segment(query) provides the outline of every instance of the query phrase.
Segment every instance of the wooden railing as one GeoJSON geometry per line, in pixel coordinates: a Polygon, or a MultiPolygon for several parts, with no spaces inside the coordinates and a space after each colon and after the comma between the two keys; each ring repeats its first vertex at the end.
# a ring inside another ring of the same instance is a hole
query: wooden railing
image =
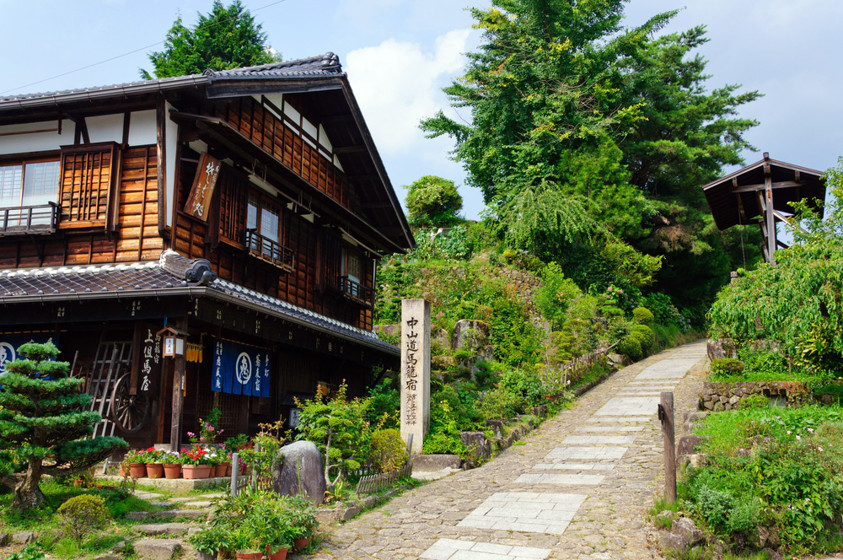
{"type": "Polygon", "coordinates": [[[292,272],[294,263],[294,255],[292,250],[268,238],[263,236],[252,230],[248,230],[246,237],[246,246],[251,255],[271,263],[280,268],[288,272],[292,272]]]}
{"type": "Polygon", "coordinates": [[[0,236],[37,233],[38,234],[47,234],[55,232],[57,224],[58,204],[51,202],[45,205],[0,208],[0,236]]]}
{"type": "Polygon", "coordinates": [[[374,291],[373,289],[351,279],[347,276],[340,276],[338,288],[343,295],[347,296],[356,301],[364,304],[368,306],[372,306],[374,291]]]}

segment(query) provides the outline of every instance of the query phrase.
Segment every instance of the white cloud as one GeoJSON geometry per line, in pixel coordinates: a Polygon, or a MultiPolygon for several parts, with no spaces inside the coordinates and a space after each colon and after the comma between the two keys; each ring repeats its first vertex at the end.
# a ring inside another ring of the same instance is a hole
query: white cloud
{"type": "Polygon", "coordinates": [[[353,89],[380,152],[386,154],[409,153],[425,140],[418,126],[420,120],[433,115],[438,109],[447,107],[447,100],[440,89],[464,68],[465,59],[464,54],[471,29],[460,29],[451,31],[437,38],[432,52],[425,52],[419,44],[388,39],[376,46],[354,50],[347,54],[345,66],[353,89]]]}

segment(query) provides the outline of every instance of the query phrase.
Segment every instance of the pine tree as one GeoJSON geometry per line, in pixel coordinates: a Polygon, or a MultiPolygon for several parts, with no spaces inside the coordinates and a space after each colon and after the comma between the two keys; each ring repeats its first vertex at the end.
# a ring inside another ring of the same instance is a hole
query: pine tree
{"type": "Polygon", "coordinates": [[[86,439],[93,431],[93,426],[102,420],[100,414],[87,410],[92,396],[80,391],[83,379],[69,376],[69,362],[54,361],[60,351],[52,342],[23,344],[18,350],[21,358],[6,364],[6,372],[0,379],[0,481],[14,488],[13,509],[30,509],[38,506],[45,500],[39,486],[42,475],[67,475],[90,468],[116,450],[129,447],[123,439],[115,437],[101,437],[86,439]]]}

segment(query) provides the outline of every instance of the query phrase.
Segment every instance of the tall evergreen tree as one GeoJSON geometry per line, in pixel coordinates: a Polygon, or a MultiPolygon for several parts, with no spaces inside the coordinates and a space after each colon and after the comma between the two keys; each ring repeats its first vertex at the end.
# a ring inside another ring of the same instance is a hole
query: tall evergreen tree
{"type": "Polygon", "coordinates": [[[79,391],[84,379],[69,376],[69,362],[54,361],[59,351],[51,341],[45,344],[31,343],[22,345],[17,352],[25,358],[6,363],[6,373],[0,377],[0,482],[14,487],[13,509],[28,509],[36,507],[45,500],[38,483],[43,475],[67,475],[87,469],[106,458],[114,451],[128,447],[123,439],[115,437],[99,437],[85,440],[93,431],[93,426],[102,420],[100,414],[87,410],[92,396],[79,391]]]}
{"type": "Polygon", "coordinates": [[[699,187],[719,174],[721,165],[739,162],[739,151],[747,145],[742,135],[755,121],[734,118],[736,107],[757,98],[756,92],[734,96],[736,85],[705,93],[705,60],[691,54],[705,39],[702,26],[681,34],[657,35],[676,13],[659,14],[638,28],[622,29],[623,0],[493,0],[491,9],[472,12],[486,39],[476,52],[470,53],[467,74],[445,89],[454,107],[471,110],[472,124],[463,124],[440,113],[421,124],[430,136],[451,135],[457,144],[453,155],[468,170],[468,182],[482,190],[486,203],[508,241],[533,250],[545,258],[559,258],[584,239],[619,239],[657,257],[678,254],[709,255],[714,263],[725,258],[718,235],[705,215],[705,203],[699,187]]]}
{"type": "MultiPolygon", "coordinates": [[[[255,23],[254,18],[242,5],[240,0],[235,0],[226,8],[220,0],[215,0],[211,11],[208,15],[198,14],[198,22],[191,28],[187,28],[179,16],[167,34],[164,50],[149,55],[155,77],[162,78],[201,73],[207,69],[223,70],[272,63],[281,59],[271,51],[261,25],[255,23]]],[[[148,70],[140,69],[141,78],[153,79],[148,70]]]]}

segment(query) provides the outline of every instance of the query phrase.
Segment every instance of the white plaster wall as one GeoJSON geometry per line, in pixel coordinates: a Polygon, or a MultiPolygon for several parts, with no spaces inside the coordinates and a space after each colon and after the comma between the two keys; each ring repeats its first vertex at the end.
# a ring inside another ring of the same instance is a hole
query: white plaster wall
{"type": "Polygon", "coordinates": [[[122,143],[123,121],[123,114],[117,114],[105,115],[90,117],[86,117],[86,124],[91,143],[110,142],[122,143]]]}
{"type": "Polygon", "coordinates": [[[175,182],[176,158],[176,151],[178,140],[178,125],[169,117],[170,111],[176,109],[168,102],[165,108],[165,149],[166,175],[165,179],[166,191],[165,199],[166,209],[166,226],[173,226],[173,206],[175,182]]]}
{"type": "Polygon", "coordinates": [[[149,110],[147,111],[139,111],[131,113],[129,136],[129,146],[153,145],[157,143],[155,110],[149,110]]]}
{"type": "Polygon", "coordinates": [[[0,126],[0,154],[11,154],[58,150],[61,145],[73,144],[74,123],[66,118],[62,123],[62,134],[57,133],[58,121],[50,121],[0,126]],[[48,130],[52,131],[34,133],[5,135],[3,134],[26,131],[43,130],[48,130]]]}

